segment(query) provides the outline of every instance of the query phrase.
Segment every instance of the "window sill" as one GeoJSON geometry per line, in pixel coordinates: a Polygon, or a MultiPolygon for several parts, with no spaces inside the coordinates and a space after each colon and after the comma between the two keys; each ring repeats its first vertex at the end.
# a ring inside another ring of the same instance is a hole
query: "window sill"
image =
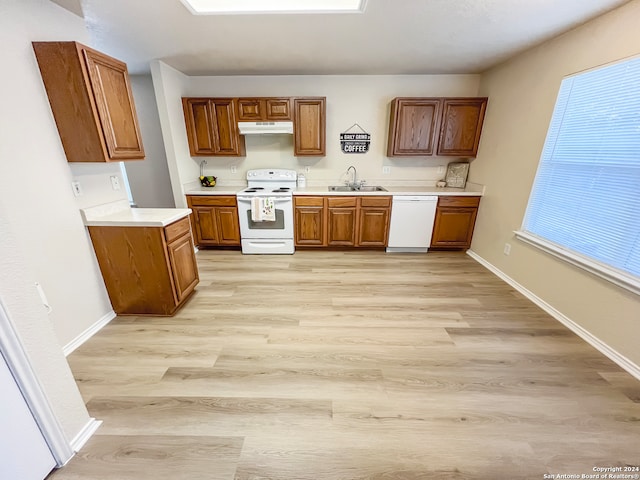
{"type": "Polygon", "coordinates": [[[640,296],[640,279],[633,276],[612,268],[576,253],[563,248],[542,238],[525,231],[514,231],[516,238],[545,252],[553,256],[580,268],[610,282],[635,294],[640,296]]]}

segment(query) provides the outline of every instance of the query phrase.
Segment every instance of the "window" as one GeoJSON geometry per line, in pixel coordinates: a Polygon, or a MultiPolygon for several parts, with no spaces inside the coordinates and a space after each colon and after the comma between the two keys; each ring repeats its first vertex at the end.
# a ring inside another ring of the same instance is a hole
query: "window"
{"type": "Polygon", "coordinates": [[[517,237],[640,294],[640,57],[565,78],[562,81],[521,231],[516,233],[517,237]]]}

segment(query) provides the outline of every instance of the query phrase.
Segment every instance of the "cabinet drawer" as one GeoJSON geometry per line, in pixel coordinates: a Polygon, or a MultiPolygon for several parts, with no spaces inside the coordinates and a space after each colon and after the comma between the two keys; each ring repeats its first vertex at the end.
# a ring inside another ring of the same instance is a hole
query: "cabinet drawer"
{"type": "Polygon", "coordinates": [[[360,202],[361,207],[390,207],[391,203],[391,197],[387,196],[364,196],[360,198],[361,204],[360,202]]]}
{"type": "Polygon", "coordinates": [[[298,197],[294,197],[294,202],[296,207],[299,206],[307,206],[322,207],[324,203],[324,197],[314,197],[300,196],[298,197]]]}
{"type": "Polygon", "coordinates": [[[479,207],[480,197],[466,196],[439,196],[438,207],[479,207]]]}
{"type": "Polygon", "coordinates": [[[166,242],[170,243],[174,240],[182,236],[189,231],[190,227],[190,222],[188,216],[169,225],[164,228],[166,242]]]}
{"type": "Polygon", "coordinates": [[[327,197],[327,201],[328,207],[356,207],[357,198],[355,197],[327,197]]]}
{"type": "Polygon", "coordinates": [[[214,196],[194,195],[192,196],[187,196],[190,205],[197,206],[236,206],[236,196],[214,196]]]}

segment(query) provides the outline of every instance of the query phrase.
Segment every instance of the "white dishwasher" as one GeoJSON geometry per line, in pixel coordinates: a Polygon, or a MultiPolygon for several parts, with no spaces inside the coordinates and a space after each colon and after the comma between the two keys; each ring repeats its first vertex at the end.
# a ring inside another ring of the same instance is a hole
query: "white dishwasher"
{"type": "Polygon", "coordinates": [[[438,197],[429,195],[394,195],[392,202],[392,208],[387,252],[427,252],[431,242],[438,197]]]}

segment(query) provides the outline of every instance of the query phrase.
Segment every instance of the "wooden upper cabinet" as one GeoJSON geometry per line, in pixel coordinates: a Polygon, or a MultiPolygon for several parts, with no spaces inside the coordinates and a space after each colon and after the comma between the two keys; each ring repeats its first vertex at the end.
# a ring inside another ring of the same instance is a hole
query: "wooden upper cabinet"
{"type": "Polygon", "coordinates": [[[68,162],[103,162],[141,159],[145,157],[126,64],[122,62],[76,42],[33,42],[33,47],[68,162]]]}
{"type": "Polygon", "coordinates": [[[441,103],[440,99],[408,98],[395,98],[391,105],[391,112],[387,156],[419,156],[430,155],[434,153],[440,119],[441,103]]]}
{"type": "Polygon", "coordinates": [[[431,155],[465,157],[476,157],[487,102],[487,98],[397,98],[392,101],[391,106],[387,156],[427,156],[431,155]]]}
{"type": "Polygon", "coordinates": [[[190,152],[191,156],[245,156],[245,142],[244,137],[239,135],[237,124],[234,99],[230,98],[183,98],[182,100],[190,152]]]}
{"type": "Polygon", "coordinates": [[[291,117],[290,98],[239,98],[237,101],[237,107],[238,121],[290,121],[291,117]]]}
{"type": "Polygon", "coordinates": [[[437,152],[438,155],[445,156],[475,157],[477,153],[487,102],[487,98],[444,98],[443,103],[443,108],[441,128],[437,152]]]}
{"type": "Polygon", "coordinates": [[[324,156],[326,151],[326,97],[304,97],[304,98],[294,98],[294,156],[324,156]]]}

